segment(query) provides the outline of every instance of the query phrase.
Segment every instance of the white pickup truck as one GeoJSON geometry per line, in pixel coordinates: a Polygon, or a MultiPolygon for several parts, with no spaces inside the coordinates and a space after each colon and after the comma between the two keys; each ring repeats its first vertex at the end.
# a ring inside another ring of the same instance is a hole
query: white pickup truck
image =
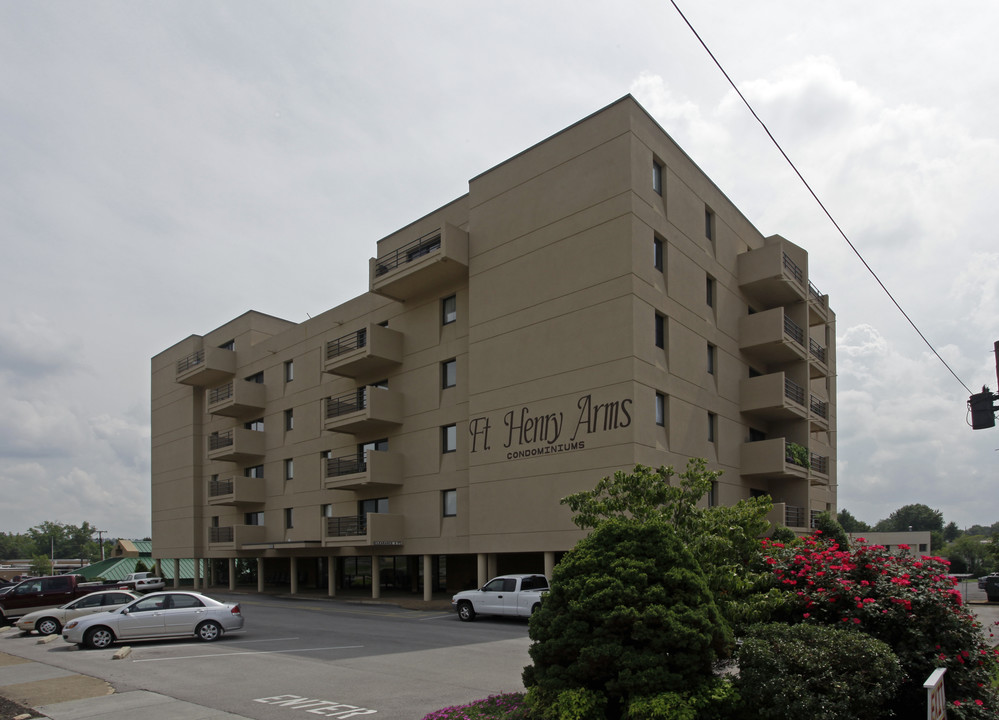
{"type": "Polygon", "coordinates": [[[549,590],[549,584],[545,575],[527,574],[515,574],[497,577],[486,583],[481,589],[459,592],[452,597],[451,604],[462,621],[471,621],[479,614],[503,615],[517,617],[529,617],[541,604],[543,595],[549,590]]]}
{"type": "Polygon", "coordinates": [[[119,583],[119,588],[134,590],[141,593],[145,593],[162,590],[166,587],[163,579],[155,576],[150,572],[138,572],[127,575],[126,578],[119,583]]]}

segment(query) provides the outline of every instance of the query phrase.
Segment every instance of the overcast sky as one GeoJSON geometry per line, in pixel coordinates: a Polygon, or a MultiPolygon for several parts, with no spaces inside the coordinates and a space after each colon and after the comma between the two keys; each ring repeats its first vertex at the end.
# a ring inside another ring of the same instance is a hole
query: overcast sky
{"type": "MultiPolygon", "coordinates": [[[[838,313],[839,505],[872,524],[906,503],[926,503],[962,527],[999,522],[999,429],[971,431],[964,388],[930,352],[834,230],[668,2],[519,1],[347,2],[38,2],[0,3],[0,519],[0,530],[18,532],[45,521],[94,524],[116,536],[139,537],[149,534],[149,359],[191,333],[202,334],[251,309],[300,322],[367,290],[367,262],[378,239],[466,192],[468,179],[631,92],[764,235],[779,233],[808,250],[813,280],[838,313]]],[[[999,197],[999,4],[982,0],[853,2],[680,0],[680,6],[860,251],[968,388],[997,387],[993,342],[999,338],[999,250],[994,213],[999,197]]]]}

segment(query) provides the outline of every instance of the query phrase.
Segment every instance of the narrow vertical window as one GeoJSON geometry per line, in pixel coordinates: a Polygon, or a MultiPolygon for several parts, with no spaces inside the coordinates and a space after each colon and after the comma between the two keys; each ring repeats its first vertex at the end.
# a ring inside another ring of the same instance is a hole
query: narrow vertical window
{"type": "Polygon", "coordinates": [[[706,279],[706,304],[710,307],[714,307],[715,297],[715,280],[709,276],[706,279]]]}
{"type": "Polygon", "coordinates": [[[711,209],[705,206],[705,234],[706,238],[712,241],[715,239],[715,215],[711,209]]]}
{"type": "Polygon", "coordinates": [[[666,415],[665,406],[666,404],[665,397],[662,393],[656,393],[655,400],[655,421],[658,426],[665,426],[665,413],[666,415]]]}
{"type": "Polygon", "coordinates": [[[333,508],[332,504],[329,503],[321,505],[320,509],[321,513],[321,517],[327,519],[333,517],[333,508]]]}
{"type": "Polygon", "coordinates": [[[293,459],[284,459],[284,476],[285,480],[292,480],[294,477],[294,463],[293,459]]]}
{"type": "Polygon", "coordinates": [[[451,359],[442,363],[441,367],[442,383],[442,388],[448,388],[456,386],[456,359],[451,359]]]}
{"type": "Polygon", "coordinates": [[[655,345],[659,348],[665,348],[665,317],[657,313],[655,316],[654,328],[655,338],[655,345]]]}
{"type": "Polygon", "coordinates": [[[718,481],[711,481],[711,485],[708,494],[708,499],[707,497],[709,507],[714,507],[719,505],[718,488],[718,481]]]}
{"type": "Polygon", "coordinates": [[[442,445],[442,453],[450,453],[455,452],[457,448],[456,443],[457,434],[456,425],[452,424],[452,425],[443,426],[441,429],[442,445]]]}
{"type": "Polygon", "coordinates": [[[294,409],[287,409],[284,414],[285,420],[285,430],[289,431],[294,429],[294,409]]]}
{"type": "Polygon", "coordinates": [[[716,441],[716,414],[708,412],[708,441],[712,443],[716,441]]]}
{"type": "Polygon", "coordinates": [[[294,380],[294,361],[286,361],[284,364],[284,372],[285,382],[290,382],[294,380]]]}
{"type": "Polygon", "coordinates": [[[709,343],[707,346],[707,370],[709,374],[715,374],[715,363],[716,347],[709,343]]]}
{"type": "Polygon", "coordinates": [[[657,162],[653,160],[652,177],[652,185],[654,190],[657,194],[662,195],[662,176],[663,166],[657,162]]]}
{"type": "Polygon", "coordinates": [[[663,241],[658,238],[654,238],[654,266],[657,270],[662,271],[664,267],[663,253],[664,253],[663,241]]]}
{"type": "Polygon", "coordinates": [[[284,508],[285,526],[286,529],[291,529],[294,527],[293,522],[293,508],[284,508]]]}
{"type": "Polygon", "coordinates": [[[456,489],[442,490],[442,513],[444,517],[455,517],[457,514],[457,496],[456,489]]]}
{"type": "Polygon", "coordinates": [[[445,325],[452,323],[456,321],[456,296],[452,295],[442,300],[442,324],[445,325]]]}

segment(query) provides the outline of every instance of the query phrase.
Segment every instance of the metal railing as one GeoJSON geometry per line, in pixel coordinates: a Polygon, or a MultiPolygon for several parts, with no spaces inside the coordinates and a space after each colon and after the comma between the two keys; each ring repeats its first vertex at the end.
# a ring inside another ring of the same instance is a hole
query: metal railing
{"type": "Polygon", "coordinates": [[[208,447],[209,451],[217,450],[226,447],[231,447],[234,443],[234,435],[232,429],[221,432],[215,432],[209,435],[208,440],[208,447]]]}
{"type": "Polygon", "coordinates": [[[326,459],[326,477],[330,478],[367,472],[367,464],[364,452],[357,454],[326,459]]]}
{"type": "Polygon", "coordinates": [[[360,387],[355,390],[339,396],[326,398],[325,405],[325,415],[326,419],[331,419],[362,410],[367,407],[367,400],[366,387],[360,387]]]}
{"type": "Polygon", "coordinates": [[[804,406],[805,391],[803,387],[799,385],[789,378],[785,377],[784,386],[784,393],[787,398],[800,405],[804,406]]]}
{"type": "Polygon", "coordinates": [[[231,399],[234,394],[234,385],[232,381],[222,386],[209,390],[208,395],[208,404],[212,405],[231,399]]]}
{"type": "Polygon", "coordinates": [[[810,513],[810,522],[809,527],[814,529],[817,525],[817,517],[823,511],[811,510],[810,513]]]}
{"type": "Polygon", "coordinates": [[[367,515],[356,515],[354,516],[346,516],[327,518],[326,533],[327,537],[339,537],[362,536],[367,533],[367,515]]]}
{"type": "Polygon", "coordinates": [[[815,453],[811,453],[810,456],[811,469],[822,474],[828,474],[828,463],[829,461],[827,456],[821,456],[815,453]]]}
{"type": "Polygon", "coordinates": [[[791,258],[787,253],[783,253],[783,266],[798,283],[803,283],[804,277],[802,270],[791,258]]]}
{"type": "Polygon", "coordinates": [[[227,526],[225,527],[209,527],[209,542],[212,543],[233,542],[234,538],[233,526],[227,526]]]}
{"type": "Polygon", "coordinates": [[[809,280],[808,286],[809,292],[810,297],[817,302],[821,304],[822,300],[822,294],[816,286],[809,280]]]}
{"type": "Polygon", "coordinates": [[[807,517],[806,508],[795,506],[787,505],[785,509],[785,524],[789,527],[806,527],[806,519],[807,517]]]}
{"type": "Polygon", "coordinates": [[[204,362],[205,358],[205,351],[202,349],[188,355],[177,362],[177,373],[181,373],[186,371],[191,368],[204,362]]]}
{"type": "Polygon", "coordinates": [[[375,274],[380,276],[401,265],[427,255],[441,247],[441,230],[437,229],[409,243],[377,260],[375,274]]]}
{"type": "Polygon", "coordinates": [[[785,334],[800,345],[804,345],[804,332],[800,326],[799,326],[785,314],[783,325],[785,334]]]}
{"type": "Polygon", "coordinates": [[[209,484],[209,497],[217,497],[234,494],[234,484],[233,480],[212,480],[209,484]]]}
{"type": "Polygon", "coordinates": [[[332,360],[340,355],[366,346],[367,342],[367,328],[363,328],[328,342],[326,348],[326,360],[332,360]]]}
{"type": "Polygon", "coordinates": [[[810,398],[810,408],[813,413],[820,417],[824,418],[828,418],[828,404],[817,397],[813,395],[810,398]]]}
{"type": "Polygon", "coordinates": [[[824,364],[826,361],[826,349],[813,339],[809,338],[809,348],[811,355],[824,364]]]}

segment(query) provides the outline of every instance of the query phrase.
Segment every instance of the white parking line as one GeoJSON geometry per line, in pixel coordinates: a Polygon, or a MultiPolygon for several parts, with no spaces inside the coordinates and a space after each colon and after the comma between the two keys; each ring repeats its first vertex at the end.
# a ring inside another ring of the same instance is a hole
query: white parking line
{"type": "Polygon", "coordinates": [[[363,646],[328,646],[330,647],[309,648],[305,648],[275,651],[251,651],[227,653],[207,653],[199,655],[158,658],[138,659],[133,661],[133,663],[146,662],[158,662],[185,659],[194,659],[210,657],[213,658],[229,656],[269,654],[283,654],[307,652],[315,652],[329,650],[356,649],[365,647],[363,646]]]}

